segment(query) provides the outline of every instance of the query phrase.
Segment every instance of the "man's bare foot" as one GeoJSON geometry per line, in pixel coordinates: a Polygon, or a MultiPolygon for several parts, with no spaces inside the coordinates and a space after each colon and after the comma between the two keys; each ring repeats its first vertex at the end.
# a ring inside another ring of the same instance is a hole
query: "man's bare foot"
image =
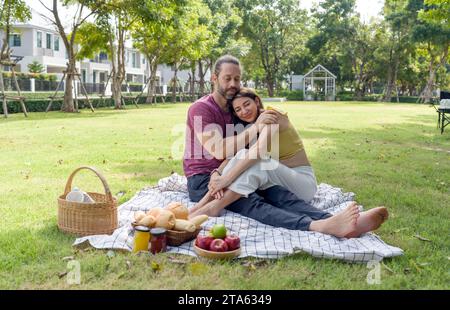
{"type": "Polygon", "coordinates": [[[362,212],[357,220],[355,230],[351,232],[344,237],[349,238],[356,238],[367,232],[375,230],[379,228],[383,222],[387,220],[389,215],[388,210],[384,207],[378,207],[369,210],[365,212],[362,212]]]}
{"type": "Polygon", "coordinates": [[[327,219],[323,220],[313,221],[310,226],[310,231],[315,231],[335,236],[341,238],[346,236],[351,233],[355,231],[359,214],[359,209],[355,201],[343,211],[327,219]]]}

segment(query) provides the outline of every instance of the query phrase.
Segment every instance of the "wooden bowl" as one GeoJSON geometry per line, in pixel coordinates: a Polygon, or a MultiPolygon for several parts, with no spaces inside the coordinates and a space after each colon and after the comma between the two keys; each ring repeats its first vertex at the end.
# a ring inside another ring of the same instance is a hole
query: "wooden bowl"
{"type": "Polygon", "coordinates": [[[203,257],[211,259],[216,259],[221,260],[232,259],[238,257],[241,253],[241,248],[236,249],[236,250],[224,252],[215,252],[202,249],[197,246],[196,245],[194,241],[194,249],[197,255],[203,257]]]}

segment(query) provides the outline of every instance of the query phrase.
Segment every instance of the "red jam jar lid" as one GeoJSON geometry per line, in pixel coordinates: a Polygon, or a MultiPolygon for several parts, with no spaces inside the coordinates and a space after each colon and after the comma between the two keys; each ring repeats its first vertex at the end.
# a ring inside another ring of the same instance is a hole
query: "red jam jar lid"
{"type": "Polygon", "coordinates": [[[154,228],[150,230],[151,235],[154,236],[158,236],[166,234],[166,229],[162,228],[154,228]]]}

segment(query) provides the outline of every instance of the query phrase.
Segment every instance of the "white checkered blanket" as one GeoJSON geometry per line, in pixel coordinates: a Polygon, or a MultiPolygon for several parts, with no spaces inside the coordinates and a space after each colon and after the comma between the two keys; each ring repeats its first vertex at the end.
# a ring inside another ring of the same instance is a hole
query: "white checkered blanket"
{"type": "MultiPolygon", "coordinates": [[[[380,261],[384,258],[402,255],[403,251],[399,248],[388,245],[373,233],[368,233],[358,238],[348,239],[335,237],[315,232],[303,231],[297,231],[272,227],[230,211],[224,211],[222,216],[215,218],[211,218],[203,224],[203,228],[208,230],[215,224],[224,224],[230,230],[238,234],[241,239],[241,257],[278,258],[300,252],[306,252],[313,256],[322,258],[339,259],[350,262],[366,262],[372,260],[380,261]]],[[[79,238],[75,240],[74,246],[91,246],[98,249],[114,249],[132,251],[134,231],[131,225],[135,211],[147,211],[152,208],[165,206],[172,201],[178,201],[192,208],[195,204],[190,202],[187,193],[187,182],[186,177],[174,174],[169,177],[160,180],[157,186],[144,189],[136,194],[133,198],[119,207],[119,228],[111,235],[98,235],[79,238]]],[[[354,199],[354,193],[343,193],[341,189],[325,184],[321,184],[315,197],[312,202],[314,206],[333,214],[345,209],[354,199]]],[[[185,243],[178,247],[168,247],[168,252],[196,256],[193,247],[193,241],[185,243]]]]}

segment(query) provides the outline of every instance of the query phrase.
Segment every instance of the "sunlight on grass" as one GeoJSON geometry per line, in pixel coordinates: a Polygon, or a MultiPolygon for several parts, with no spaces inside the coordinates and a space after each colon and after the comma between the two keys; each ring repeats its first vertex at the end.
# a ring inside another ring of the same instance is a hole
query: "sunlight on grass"
{"type": "MultiPolygon", "coordinates": [[[[365,281],[368,270],[365,265],[353,265],[331,260],[319,260],[303,254],[273,261],[255,270],[249,270],[237,262],[227,263],[204,263],[204,272],[193,274],[192,269],[172,263],[166,254],[154,257],[163,267],[156,273],[149,268],[149,259],[129,254],[119,254],[109,259],[103,251],[76,252],[71,248],[74,238],[59,232],[56,227],[57,197],[62,194],[69,174],[76,168],[83,165],[97,166],[103,172],[113,193],[123,192],[120,203],[127,201],[139,190],[174,172],[182,174],[181,158],[171,156],[172,145],[181,137],[171,133],[174,126],[184,127],[188,104],[145,106],[119,111],[102,109],[92,113],[84,110],[81,114],[31,113],[27,120],[20,113],[0,121],[0,211],[2,215],[0,230],[0,288],[71,288],[57,275],[67,267],[63,257],[75,255],[82,265],[83,279],[80,288],[181,288],[293,289],[306,288],[326,289],[397,288],[417,289],[445,288],[449,282],[448,237],[450,212],[448,206],[450,194],[450,136],[448,131],[442,136],[436,128],[436,113],[429,106],[402,104],[289,102],[275,105],[285,110],[302,137],[319,182],[327,183],[356,193],[358,201],[366,208],[385,204],[390,210],[392,217],[377,233],[388,243],[406,250],[404,256],[384,261],[381,286],[368,286],[365,281]],[[427,238],[430,242],[420,241],[415,235],[427,238]],[[126,261],[131,261],[132,269],[127,269],[126,261]]],[[[102,184],[94,175],[87,172],[76,176],[74,185],[90,191],[103,192],[102,184]]],[[[197,262],[196,258],[179,256],[188,266],[197,262]]]]}

